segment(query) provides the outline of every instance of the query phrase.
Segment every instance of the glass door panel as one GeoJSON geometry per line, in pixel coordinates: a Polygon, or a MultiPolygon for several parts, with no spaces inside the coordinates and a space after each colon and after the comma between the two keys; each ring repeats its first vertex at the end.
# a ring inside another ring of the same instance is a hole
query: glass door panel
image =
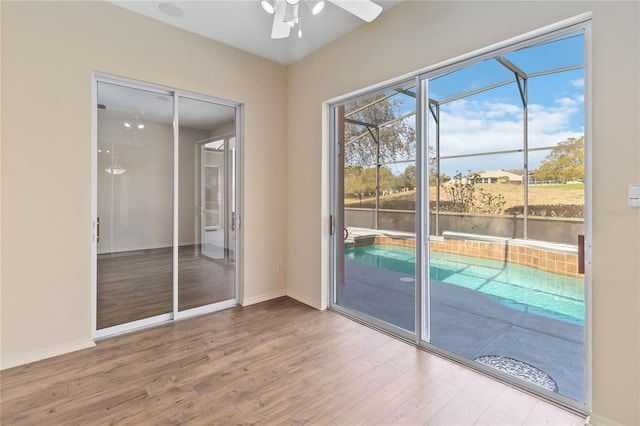
{"type": "Polygon", "coordinates": [[[230,254],[235,251],[235,241],[232,237],[235,223],[233,164],[233,150],[230,141],[235,130],[235,108],[195,99],[179,97],[179,135],[178,270],[178,310],[182,311],[236,298],[235,265],[230,254]]]}
{"type": "Polygon", "coordinates": [[[415,235],[416,223],[414,214],[416,199],[415,123],[416,97],[414,86],[408,85],[399,87],[361,99],[348,102],[337,108],[337,138],[341,148],[338,163],[338,213],[336,235],[345,241],[337,243],[337,283],[335,289],[335,303],[340,307],[409,333],[415,333],[416,242],[415,235]]]}
{"type": "Polygon", "coordinates": [[[561,400],[585,402],[585,283],[580,254],[584,233],[584,32],[576,31],[447,73],[432,76],[428,82],[429,101],[436,113],[429,116],[430,183],[429,300],[428,310],[429,343],[480,365],[488,371],[496,371],[523,385],[561,400]],[[486,70],[497,66],[512,72],[512,77],[499,84],[487,84],[495,74],[486,70]]]}
{"type": "Polygon", "coordinates": [[[98,81],[97,86],[98,113],[97,118],[97,208],[100,230],[97,245],[97,310],[96,325],[98,330],[172,313],[172,219],[173,139],[172,121],[173,105],[172,96],[98,81]]]}

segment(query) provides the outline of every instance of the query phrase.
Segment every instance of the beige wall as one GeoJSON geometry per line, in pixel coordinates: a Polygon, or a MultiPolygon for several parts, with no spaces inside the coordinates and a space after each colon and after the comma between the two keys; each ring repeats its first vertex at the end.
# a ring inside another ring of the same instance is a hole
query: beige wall
{"type": "Polygon", "coordinates": [[[182,89],[244,103],[244,186],[244,303],[251,303],[286,293],[284,273],[276,271],[275,265],[285,257],[285,186],[286,160],[285,107],[286,74],[283,66],[140,16],[104,2],[5,2],[1,3],[2,59],[2,221],[1,356],[3,366],[91,345],[91,149],[92,73],[98,71],[182,89]]]}
{"type": "Polygon", "coordinates": [[[45,356],[90,344],[91,72],[101,71],[245,103],[244,189],[245,303],[254,302],[285,293],[317,307],[326,307],[328,259],[327,146],[322,139],[322,101],[440,62],[589,10],[593,11],[593,245],[593,394],[594,424],[608,420],[625,424],[639,424],[640,341],[640,213],[626,207],[627,183],[640,182],[639,83],[639,7],[637,2],[546,2],[542,3],[408,2],[287,69],[281,66],[100,2],[53,3],[0,2],[2,57],[1,236],[1,362],[45,356]],[[285,261],[287,286],[283,274],[274,270],[277,261],[285,261]],[[373,51],[380,51],[383,59],[377,61],[373,51]]]}
{"type": "Polygon", "coordinates": [[[287,87],[288,224],[287,267],[288,293],[315,306],[326,307],[326,297],[328,261],[327,144],[322,142],[322,102],[330,99],[455,57],[588,11],[593,11],[593,374],[593,424],[602,424],[610,421],[625,424],[640,424],[640,353],[638,344],[640,333],[640,269],[640,210],[627,208],[627,184],[640,181],[639,30],[639,2],[446,2],[406,2],[393,9],[370,25],[364,26],[288,68],[287,87]]]}

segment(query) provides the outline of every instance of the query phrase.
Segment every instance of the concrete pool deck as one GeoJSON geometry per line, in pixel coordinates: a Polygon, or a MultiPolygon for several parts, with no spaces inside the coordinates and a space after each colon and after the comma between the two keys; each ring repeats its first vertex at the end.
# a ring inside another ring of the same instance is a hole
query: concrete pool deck
{"type": "MultiPolygon", "coordinates": [[[[510,308],[476,291],[438,281],[431,281],[431,343],[472,360],[482,355],[498,355],[522,361],[543,371],[554,379],[558,387],[558,393],[578,401],[584,401],[584,327],[510,308]]],[[[345,283],[338,286],[338,302],[340,306],[358,311],[409,331],[414,331],[415,289],[410,275],[347,261],[345,265],[345,283]]]]}

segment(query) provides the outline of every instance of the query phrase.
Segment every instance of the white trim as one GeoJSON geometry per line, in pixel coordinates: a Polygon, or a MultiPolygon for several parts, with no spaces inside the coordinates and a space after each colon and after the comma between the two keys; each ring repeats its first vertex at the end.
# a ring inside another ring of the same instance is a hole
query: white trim
{"type": "Polygon", "coordinates": [[[608,418],[596,414],[592,414],[586,418],[585,425],[589,426],[622,426],[622,424],[616,422],[608,418]]]}
{"type": "Polygon", "coordinates": [[[429,85],[429,80],[416,77],[416,101],[416,113],[420,115],[416,121],[418,125],[416,137],[416,141],[420,149],[420,157],[416,162],[416,170],[419,174],[419,188],[425,189],[417,192],[416,207],[420,208],[416,213],[416,218],[420,225],[416,224],[416,240],[423,242],[416,247],[416,256],[420,261],[420,265],[416,265],[416,284],[415,294],[416,332],[415,339],[418,346],[431,340],[431,293],[430,260],[431,253],[429,244],[430,228],[430,191],[429,178],[430,168],[429,161],[422,161],[428,156],[429,148],[429,85]]]}
{"type": "Polygon", "coordinates": [[[179,144],[180,140],[179,127],[180,104],[179,100],[180,96],[174,92],[173,101],[173,118],[172,122],[173,132],[173,164],[172,183],[173,187],[172,208],[172,300],[173,318],[177,318],[179,307],[179,302],[178,298],[179,294],[179,243],[178,239],[179,235],[179,188],[180,190],[179,177],[180,172],[179,165],[179,144]]]}
{"type": "Polygon", "coordinates": [[[96,229],[97,213],[97,200],[98,196],[97,185],[97,164],[98,160],[97,149],[98,144],[97,139],[97,118],[98,114],[97,101],[97,89],[98,79],[95,73],[92,77],[92,93],[91,116],[92,123],[91,148],[91,196],[90,221],[91,227],[90,231],[91,245],[91,298],[90,302],[91,308],[91,328],[92,336],[97,328],[97,249],[97,233],[96,229]]]}
{"type": "Polygon", "coordinates": [[[172,313],[167,313],[147,318],[102,329],[96,330],[94,333],[94,338],[97,339],[114,336],[160,324],[170,320],[174,317],[172,313]]]}
{"type": "Polygon", "coordinates": [[[244,104],[238,104],[235,108],[235,192],[235,202],[236,220],[235,243],[234,262],[236,299],[240,302],[244,296],[244,275],[243,271],[244,265],[244,253],[243,249],[244,245],[243,240],[244,236],[243,223],[244,218],[243,214],[244,178],[243,180],[244,160],[244,104]]]}
{"type": "Polygon", "coordinates": [[[312,307],[318,310],[323,310],[327,308],[325,307],[323,308],[317,301],[309,298],[297,292],[293,291],[287,290],[286,295],[291,298],[296,300],[304,304],[312,307]]]}
{"type": "Polygon", "coordinates": [[[587,21],[584,25],[584,47],[585,51],[584,78],[585,83],[584,88],[584,156],[585,184],[584,189],[585,205],[584,214],[585,256],[584,260],[585,264],[584,285],[585,297],[585,329],[584,343],[585,353],[585,403],[588,413],[593,409],[593,369],[592,346],[593,339],[592,300],[592,251],[593,197],[592,190],[593,186],[592,153],[592,28],[591,21],[587,21]]]}
{"type": "Polygon", "coordinates": [[[182,311],[178,311],[174,316],[174,320],[179,320],[201,315],[215,312],[237,306],[239,305],[237,297],[236,299],[224,301],[194,308],[182,311]]]}
{"type": "Polygon", "coordinates": [[[80,350],[90,348],[95,346],[95,342],[91,339],[82,339],[79,340],[38,350],[19,355],[6,357],[0,360],[0,370],[6,369],[53,357],[80,350]]]}
{"type": "Polygon", "coordinates": [[[259,303],[280,297],[288,295],[286,289],[281,289],[260,295],[242,299],[241,300],[240,304],[244,307],[259,303]]]}

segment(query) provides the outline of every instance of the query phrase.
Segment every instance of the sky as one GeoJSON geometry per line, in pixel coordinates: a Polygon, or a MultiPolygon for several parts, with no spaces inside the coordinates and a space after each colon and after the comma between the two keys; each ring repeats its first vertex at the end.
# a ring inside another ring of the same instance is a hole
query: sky
{"type": "MultiPolygon", "coordinates": [[[[521,149],[523,145],[523,104],[517,84],[514,82],[504,86],[450,102],[443,103],[440,108],[440,135],[441,157],[516,149],[521,149]]],[[[584,131],[584,73],[582,69],[528,78],[528,143],[530,148],[554,146],[570,137],[580,138],[584,131]]],[[[582,33],[502,55],[528,74],[547,70],[584,64],[584,39],[582,33]]],[[[494,59],[490,59],[429,80],[428,85],[429,98],[439,101],[513,78],[513,73],[494,59]]],[[[524,168],[523,154],[517,153],[441,160],[441,171],[452,177],[458,172],[524,168]]],[[[529,170],[535,170],[550,151],[529,152],[529,170]]],[[[416,102],[406,95],[396,95],[405,100],[399,114],[414,109],[416,102]]],[[[435,148],[435,122],[429,113],[429,145],[435,148]]],[[[397,173],[401,172],[404,166],[396,165],[391,168],[397,173]]],[[[408,122],[415,123],[413,116],[408,122]]]]}

